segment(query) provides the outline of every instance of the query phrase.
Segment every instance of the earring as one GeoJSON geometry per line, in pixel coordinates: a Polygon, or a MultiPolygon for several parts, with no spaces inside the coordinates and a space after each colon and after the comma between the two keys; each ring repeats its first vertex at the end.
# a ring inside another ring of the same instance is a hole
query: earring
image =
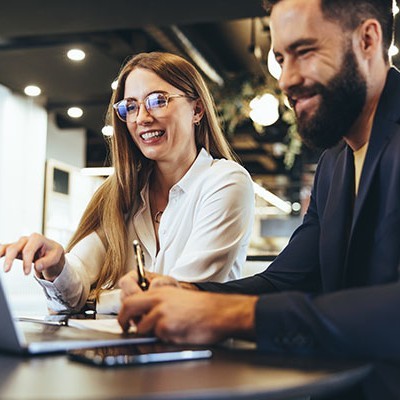
{"type": "Polygon", "coordinates": [[[196,126],[200,126],[200,120],[199,120],[194,123],[196,126]]]}

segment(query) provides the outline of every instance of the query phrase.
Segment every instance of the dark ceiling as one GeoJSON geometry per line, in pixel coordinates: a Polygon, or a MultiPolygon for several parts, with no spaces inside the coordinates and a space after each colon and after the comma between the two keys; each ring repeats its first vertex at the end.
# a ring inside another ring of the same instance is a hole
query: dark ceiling
{"type": "MultiPolygon", "coordinates": [[[[18,93],[22,93],[25,86],[33,83],[41,87],[42,93],[38,100],[50,111],[55,113],[59,127],[83,126],[87,131],[87,166],[103,166],[106,162],[105,142],[101,132],[107,107],[111,94],[111,83],[117,76],[121,65],[127,57],[137,52],[158,50],[175,52],[189,59],[196,65],[196,61],[181,39],[188,40],[190,50],[197,50],[215,70],[224,81],[222,86],[214,85],[221,98],[229,85],[245,76],[266,80],[265,62],[260,62],[252,51],[255,45],[261,47],[262,59],[265,60],[269,45],[268,20],[259,0],[204,0],[197,2],[182,0],[115,1],[105,0],[36,0],[21,0],[13,2],[0,2],[0,83],[18,93]],[[80,63],[74,63],[68,60],[65,53],[72,47],[78,47],[86,52],[86,59],[80,63]],[[72,121],[65,112],[71,106],[79,106],[85,111],[82,119],[72,121]]],[[[229,139],[245,165],[252,174],[266,176],[286,173],[282,160],[284,156],[271,150],[274,142],[282,142],[287,127],[280,122],[270,129],[268,134],[258,135],[249,121],[239,125],[236,134],[229,139]]]]}

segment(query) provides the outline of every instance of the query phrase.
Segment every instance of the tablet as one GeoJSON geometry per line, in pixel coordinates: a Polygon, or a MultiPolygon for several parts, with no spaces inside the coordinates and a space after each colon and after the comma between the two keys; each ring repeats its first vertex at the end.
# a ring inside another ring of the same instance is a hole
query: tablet
{"type": "Polygon", "coordinates": [[[140,365],[153,363],[172,362],[205,359],[212,357],[212,351],[204,348],[188,347],[176,346],[157,343],[157,344],[132,345],[128,346],[112,346],[73,350],[67,352],[68,356],[71,360],[98,366],[110,367],[117,366],[140,365]]]}

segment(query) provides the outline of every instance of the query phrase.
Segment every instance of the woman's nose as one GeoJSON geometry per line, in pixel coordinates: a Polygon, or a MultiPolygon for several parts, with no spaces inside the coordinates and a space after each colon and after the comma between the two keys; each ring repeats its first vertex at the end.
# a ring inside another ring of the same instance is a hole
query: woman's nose
{"type": "Polygon", "coordinates": [[[139,107],[136,120],[137,124],[147,124],[153,120],[153,118],[143,103],[142,103],[138,105],[140,106],[139,107]]]}

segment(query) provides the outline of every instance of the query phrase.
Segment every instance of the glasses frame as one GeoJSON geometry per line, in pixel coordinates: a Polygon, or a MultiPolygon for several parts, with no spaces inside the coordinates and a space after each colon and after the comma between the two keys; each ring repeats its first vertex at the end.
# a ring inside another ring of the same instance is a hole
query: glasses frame
{"type": "Polygon", "coordinates": [[[170,94],[165,92],[159,91],[161,92],[153,92],[149,94],[141,101],[130,98],[125,98],[121,100],[114,104],[113,103],[113,108],[118,118],[122,121],[126,123],[128,120],[128,115],[133,114],[126,113],[127,117],[125,119],[119,114],[118,108],[122,102],[127,102],[131,100],[135,101],[138,105],[135,118],[136,117],[134,121],[128,121],[133,123],[137,121],[137,117],[139,114],[141,105],[145,106],[147,112],[153,117],[152,109],[149,110],[146,105],[146,100],[151,96],[156,94],[157,95],[161,94],[166,97],[166,101],[165,106],[157,107],[161,109],[168,107],[169,101],[172,98],[189,98],[193,100],[196,99],[191,96],[183,94],[170,94]]]}

